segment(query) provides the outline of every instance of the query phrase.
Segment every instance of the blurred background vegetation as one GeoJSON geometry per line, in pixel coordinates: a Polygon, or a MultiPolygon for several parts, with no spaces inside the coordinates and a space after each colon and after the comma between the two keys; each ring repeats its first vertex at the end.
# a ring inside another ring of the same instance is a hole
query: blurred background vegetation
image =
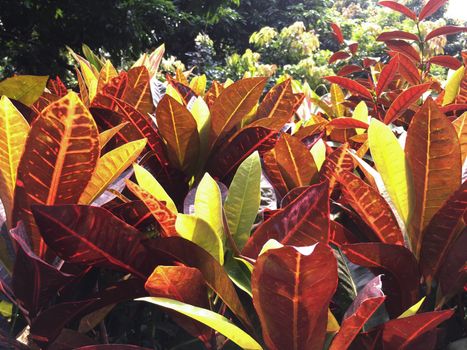
{"type": "MultiPolygon", "coordinates": [[[[148,52],[165,42],[167,55],[161,68],[170,72],[177,67],[188,68],[195,66],[195,73],[206,73],[209,79],[236,79],[246,75],[275,75],[290,74],[299,79],[306,80],[313,88],[318,85],[322,76],[330,74],[339,67],[327,65],[327,59],[339,48],[328,24],[334,22],[340,25],[347,40],[359,43],[359,55],[353,59],[384,55],[384,45],[375,39],[383,30],[398,29],[414,31],[414,23],[404,19],[396,13],[376,5],[376,0],[214,0],[208,1],[190,0],[1,0],[0,5],[0,79],[16,74],[57,75],[70,82],[73,68],[66,46],[80,53],[83,42],[104,57],[109,57],[116,66],[126,68],[144,52],[148,52]]],[[[447,45],[444,36],[430,42],[432,52],[456,55],[467,46],[465,35],[458,35],[447,45]]],[[[426,32],[433,27],[457,22],[443,17],[446,8],[441,8],[421,30],[426,32]]],[[[414,9],[420,8],[424,0],[407,0],[402,2],[414,9]]]]}

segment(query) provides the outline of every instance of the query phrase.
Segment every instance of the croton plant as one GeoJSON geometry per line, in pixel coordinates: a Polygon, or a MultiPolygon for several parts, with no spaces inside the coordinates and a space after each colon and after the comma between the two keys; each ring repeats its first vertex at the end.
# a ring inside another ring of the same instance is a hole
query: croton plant
{"type": "MultiPolygon", "coordinates": [[[[426,35],[397,31],[382,33],[379,38],[387,44],[389,61],[366,58],[359,64],[346,64],[335,76],[325,77],[330,83],[330,93],[319,97],[306,85],[285,77],[272,87],[270,78],[255,77],[224,83],[213,81],[207,90],[206,77],[180,71],[161,80],[158,71],[164,48],[142,56],[128,71],[117,71],[109,61],[95,55],[86,46],[83,57],[72,52],[77,64],[78,93],[67,88],[58,77],[15,76],[0,83],[0,196],[3,209],[0,251],[1,322],[0,343],[1,349],[236,349],[370,350],[437,349],[466,337],[465,316],[467,192],[465,162],[467,154],[467,53],[463,53],[464,63],[451,56],[428,57],[424,50],[427,41],[437,36],[466,31],[465,27],[445,26],[426,35]],[[429,68],[436,64],[452,69],[446,83],[433,79],[429,68]]],[[[447,1],[430,0],[419,14],[394,1],[380,2],[419,23],[447,1]]],[[[337,24],[331,25],[343,49],[332,56],[331,63],[348,59],[358,51],[358,43],[346,44],[337,24]]]]}

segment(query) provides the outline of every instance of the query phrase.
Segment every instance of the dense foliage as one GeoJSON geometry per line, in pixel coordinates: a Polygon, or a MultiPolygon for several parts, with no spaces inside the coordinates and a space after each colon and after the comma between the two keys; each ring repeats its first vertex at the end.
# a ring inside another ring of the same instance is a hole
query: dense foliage
{"type": "MultiPolygon", "coordinates": [[[[7,349],[292,349],[315,350],[441,349],[447,345],[462,350],[467,336],[465,326],[466,248],[467,52],[461,52],[462,60],[430,50],[430,40],[466,31],[466,27],[447,25],[426,32],[390,31],[376,35],[391,58],[386,62],[363,54],[337,23],[329,23],[337,50],[326,59],[337,66],[338,75],[323,76],[320,84],[329,84],[329,92],[320,96],[306,83],[282,76],[275,83],[268,77],[254,76],[224,83],[177,68],[173,74],[161,74],[165,46],[142,56],[127,70],[117,70],[111,61],[85,48],[82,56],[70,50],[75,66],[79,92],[73,92],[57,77],[19,75],[0,82],[0,290],[0,347],[7,349]],[[441,80],[435,66],[451,69],[446,81],[441,80]]],[[[431,0],[415,12],[395,2],[382,0],[381,5],[399,12],[419,27],[447,1],[431,0]]],[[[275,51],[290,43],[276,31],[275,51]]],[[[313,42],[313,34],[304,29],[299,32],[313,42]]]]}

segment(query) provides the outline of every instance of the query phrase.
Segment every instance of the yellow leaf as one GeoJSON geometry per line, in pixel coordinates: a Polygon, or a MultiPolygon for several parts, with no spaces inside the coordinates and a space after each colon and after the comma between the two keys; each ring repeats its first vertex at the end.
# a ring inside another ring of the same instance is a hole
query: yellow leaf
{"type": "Polygon", "coordinates": [[[235,82],[231,79],[229,78],[224,82],[223,87],[226,88],[234,83],[235,82]]]}
{"type": "MultiPolygon", "coordinates": [[[[368,109],[364,101],[360,101],[362,102],[358,103],[354,110],[353,114],[353,118],[363,122],[368,123],[368,109]]],[[[361,128],[357,128],[355,129],[357,134],[363,134],[366,130],[361,128]]]]}
{"type": "Polygon", "coordinates": [[[328,316],[327,327],[326,331],[330,333],[335,333],[339,331],[340,327],[338,322],[335,317],[332,313],[330,309],[328,309],[328,316]]]}
{"type": "Polygon", "coordinates": [[[183,105],[183,99],[179,92],[171,85],[169,83],[166,88],[166,94],[170,96],[176,100],[179,103],[183,105]]]}
{"type": "Polygon", "coordinates": [[[199,166],[202,167],[206,158],[209,144],[209,140],[210,126],[211,125],[210,118],[210,111],[208,106],[202,97],[198,96],[194,101],[191,107],[191,112],[196,122],[200,141],[199,166]]]}
{"type": "Polygon", "coordinates": [[[372,119],[368,132],[368,138],[370,150],[377,169],[381,176],[389,195],[404,223],[408,224],[408,219],[412,211],[412,193],[411,174],[407,165],[405,154],[396,137],[391,130],[390,127],[375,119],[372,119]]]}
{"type": "Polygon", "coordinates": [[[194,206],[195,215],[200,218],[204,219],[212,228],[216,234],[220,237],[221,241],[225,242],[224,232],[223,231],[222,208],[221,192],[215,180],[207,173],[206,173],[200,182],[196,191],[194,206]]]}
{"type": "Polygon", "coordinates": [[[461,149],[462,163],[463,165],[467,156],[467,112],[464,112],[462,115],[455,120],[453,122],[459,141],[461,149]]]}
{"type": "Polygon", "coordinates": [[[113,78],[117,76],[118,76],[118,74],[116,70],[110,61],[111,60],[106,60],[99,74],[98,79],[97,88],[97,92],[100,92],[105,85],[113,78]]]}
{"type": "Polygon", "coordinates": [[[197,95],[202,96],[204,95],[206,87],[207,79],[205,74],[204,74],[200,76],[195,76],[190,82],[190,87],[197,95]]]}
{"type": "Polygon", "coordinates": [[[8,226],[11,222],[11,213],[13,205],[13,198],[19,161],[21,157],[29,130],[29,125],[27,121],[6,96],[2,96],[0,100],[0,198],[5,209],[8,226]]]}
{"type": "Polygon", "coordinates": [[[224,264],[224,251],[223,244],[220,238],[206,221],[193,215],[179,214],[177,216],[175,227],[178,234],[182,237],[193,242],[208,252],[222,265],[224,264]]]}
{"type": "Polygon", "coordinates": [[[462,80],[464,76],[465,69],[464,65],[457,70],[452,75],[448,80],[446,85],[445,92],[442,105],[444,106],[453,102],[455,99],[458,93],[460,86],[462,80]]]}
{"type": "Polygon", "coordinates": [[[110,140],[114,136],[125,126],[129,123],[128,122],[124,122],[110,129],[104,131],[99,134],[99,142],[101,151],[104,147],[110,140]]]}
{"type": "Polygon", "coordinates": [[[105,191],[107,187],[121,175],[136,159],[145,147],[147,140],[145,139],[130,142],[107,153],[98,160],[95,170],[87,186],[79,199],[79,204],[90,204],[101,194],[105,191]]]}
{"type": "Polygon", "coordinates": [[[336,84],[331,84],[331,90],[330,88],[331,96],[332,108],[334,113],[334,117],[343,117],[345,112],[345,107],[343,104],[345,97],[343,92],[341,88],[336,84]]]}
{"type": "Polygon", "coordinates": [[[138,183],[140,187],[149,193],[158,200],[166,203],[166,207],[175,214],[177,214],[177,208],[175,204],[171,198],[167,193],[160,183],[155,179],[151,173],[141,166],[135,163],[133,166],[134,172],[138,183]]]}
{"type": "Polygon", "coordinates": [[[422,305],[425,300],[426,297],[423,297],[423,298],[404,312],[398,317],[398,319],[403,318],[409,317],[415,315],[418,311],[422,305]]]}
{"type": "Polygon", "coordinates": [[[326,146],[322,139],[319,139],[313,146],[310,151],[312,155],[318,170],[319,171],[326,158],[326,146]]]}

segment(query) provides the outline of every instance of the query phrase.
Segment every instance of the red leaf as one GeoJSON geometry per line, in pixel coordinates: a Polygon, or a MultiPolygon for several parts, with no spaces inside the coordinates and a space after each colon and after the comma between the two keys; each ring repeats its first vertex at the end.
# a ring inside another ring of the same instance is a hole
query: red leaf
{"type": "Polygon", "coordinates": [[[417,20],[417,15],[411,10],[405,6],[395,1],[381,1],[377,4],[384,6],[401,13],[410,18],[413,20],[417,20]]]}
{"type": "Polygon", "coordinates": [[[341,118],[336,118],[330,121],[326,126],[329,127],[333,127],[339,129],[359,128],[368,129],[369,125],[366,123],[357,119],[350,117],[339,117],[341,118]]]}
{"type": "MultiPolygon", "coordinates": [[[[145,284],[145,288],[151,296],[169,298],[202,308],[209,309],[209,302],[207,296],[207,290],[203,276],[199,270],[195,268],[183,266],[157,266],[145,284]]],[[[211,349],[210,342],[212,331],[209,327],[188,317],[175,312],[169,312],[171,316],[179,325],[187,330],[192,335],[198,338],[203,342],[207,349],[211,349]]]]}
{"type": "Polygon", "coordinates": [[[427,83],[413,86],[403,92],[394,100],[389,108],[386,113],[384,119],[384,123],[388,124],[396,120],[400,113],[404,111],[413,103],[421,97],[430,87],[432,83],[427,83]]]}
{"type": "Polygon", "coordinates": [[[341,30],[339,26],[335,23],[331,23],[331,25],[330,25],[337,39],[339,44],[342,44],[344,41],[343,35],[341,30]]]}
{"type": "Polygon", "coordinates": [[[460,232],[462,224],[462,220],[467,204],[467,182],[464,182],[457,191],[450,196],[432,218],[424,231],[420,259],[420,264],[424,276],[429,282],[436,277],[437,273],[447,256],[448,250],[460,232]]]}
{"type": "Polygon", "coordinates": [[[413,316],[391,320],[384,324],[382,337],[383,343],[383,348],[386,350],[394,350],[411,349],[410,344],[424,334],[429,331],[437,327],[441,323],[450,318],[454,314],[454,310],[444,310],[417,314],[413,316]]]}
{"type": "Polygon", "coordinates": [[[399,57],[399,71],[403,78],[412,85],[415,85],[420,83],[421,77],[420,73],[417,67],[413,61],[405,55],[400,53],[394,52],[392,56],[394,55],[398,55],[399,57]]]}
{"type": "Polygon", "coordinates": [[[328,76],[323,78],[333,83],[337,84],[340,86],[356,94],[369,99],[372,99],[372,95],[370,91],[364,87],[364,86],[357,82],[347,78],[338,76],[328,76]]]}
{"type": "Polygon", "coordinates": [[[354,55],[355,55],[358,49],[359,44],[355,42],[348,45],[348,47],[349,49],[353,56],[354,55]]]}
{"type": "Polygon", "coordinates": [[[175,260],[180,262],[187,266],[198,268],[203,275],[204,279],[210,288],[214,290],[223,302],[226,304],[245,326],[251,328],[251,323],[247,314],[241,303],[236,291],[229,277],[222,266],[217,262],[218,261],[202,248],[187,240],[180,237],[170,237],[166,238],[158,238],[144,241],[144,243],[151,254],[156,256],[161,255],[169,255],[175,260]]]}
{"type": "Polygon", "coordinates": [[[425,5],[420,12],[418,17],[419,21],[421,21],[427,17],[431,15],[448,2],[448,0],[429,0],[425,5]]]}
{"type": "MultiPolygon", "coordinates": [[[[466,253],[465,248],[467,244],[467,233],[464,226],[464,230],[452,245],[446,255],[446,258],[440,268],[438,276],[439,283],[444,302],[446,301],[455,294],[460,292],[464,289],[465,290],[467,283],[467,276],[466,253]]],[[[440,302],[441,306],[444,303],[440,302]]]]}
{"type": "Polygon", "coordinates": [[[420,55],[418,51],[410,44],[404,41],[400,40],[386,40],[385,43],[389,49],[403,54],[407,56],[416,62],[420,62],[420,55]]]}
{"type": "Polygon", "coordinates": [[[252,284],[253,302],[261,322],[264,339],[268,349],[275,350],[294,349],[321,350],[324,343],[329,302],[337,287],[337,263],[332,251],[327,245],[319,243],[315,246],[298,248],[287,246],[277,249],[271,249],[260,256],[255,265],[252,276],[252,284]]]}
{"type": "Polygon", "coordinates": [[[449,55],[441,55],[437,56],[434,56],[429,59],[430,64],[434,64],[449,68],[455,70],[456,70],[462,66],[462,63],[457,59],[449,55]]]}
{"type": "Polygon", "coordinates": [[[154,265],[148,264],[145,248],[141,243],[146,237],[133,227],[120,220],[103,208],[79,205],[57,205],[55,206],[33,206],[34,217],[45,241],[61,258],[71,263],[80,263],[95,266],[118,269],[129,272],[143,279],[150,273],[154,265]]]}
{"type": "Polygon", "coordinates": [[[145,348],[138,346],[134,345],[118,344],[106,344],[102,345],[90,345],[77,348],[74,350],[150,350],[149,348],[145,348]]]}
{"type": "Polygon", "coordinates": [[[467,32],[467,27],[461,26],[457,26],[447,25],[449,26],[445,26],[438,28],[437,28],[432,31],[425,37],[425,41],[427,41],[435,37],[442,35],[449,35],[458,33],[463,32],[467,32]]]}
{"type": "Polygon", "coordinates": [[[354,165],[352,156],[348,152],[349,146],[346,142],[344,144],[332,152],[325,160],[320,171],[320,176],[328,180],[329,182],[330,194],[334,188],[336,182],[336,178],[344,171],[351,171],[354,169],[354,165]]]}
{"type": "Polygon", "coordinates": [[[274,151],[270,149],[270,151],[263,153],[263,169],[266,176],[278,195],[282,197],[286,195],[288,191],[287,185],[281,173],[274,151]]]}
{"type": "Polygon", "coordinates": [[[140,231],[143,232],[147,231],[148,227],[154,225],[158,225],[156,221],[149,210],[143,202],[139,200],[135,200],[118,205],[109,209],[113,214],[124,221],[128,224],[136,228],[140,231]]]}
{"type": "Polygon", "coordinates": [[[340,330],[333,339],[329,350],[336,350],[347,349],[368,320],[384,301],[385,297],[381,289],[382,285],[381,276],[377,276],[368,283],[357,295],[355,299],[344,315],[340,330]]]}
{"type": "Polygon", "coordinates": [[[441,111],[446,114],[446,113],[454,111],[466,111],[467,109],[467,104],[451,104],[451,105],[440,107],[441,111]]]}
{"type": "Polygon", "coordinates": [[[242,162],[251,154],[255,151],[258,150],[261,155],[265,152],[273,148],[279,136],[278,131],[269,129],[270,128],[250,126],[242,129],[229,140],[223,143],[220,148],[213,152],[208,162],[206,167],[211,175],[220,179],[224,179],[233,173],[242,162]]]}
{"type": "Polygon", "coordinates": [[[253,258],[257,257],[263,246],[270,239],[275,239],[285,244],[309,245],[318,242],[328,243],[329,239],[329,203],[328,182],[321,183],[310,187],[288,205],[274,214],[266,221],[261,224],[252,235],[243,249],[242,254],[253,258]]]}
{"type": "Polygon", "coordinates": [[[354,209],[365,222],[373,231],[379,239],[383,243],[404,245],[404,239],[402,233],[395,217],[389,205],[384,198],[380,195],[378,191],[374,189],[358,177],[352,173],[347,171],[342,171],[337,178],[341,184],[342,191],[345,199],[354,209]]]}
{"type": "Polygon", "coordinates": [[[67,93],[67,89],[66,87],[59,77],[57,75],[55,79],[49,79],[47,86],[51,93],[60,97],[64,97],[67,93]]]}
{"type": "Polygon", "coordinates": [[[339,60],[343,60],[348,58],[351,56],[346,52],[342,51],[338,51],[331,55],[331,56],[328,61],[329,64],[331,64],[339,60]]]}
{"type": "Polygon", "coordinates": [[[399,64],[399,55],[396,55],[391,59],[387,65],[385,65],[380,74],[378,80],[375,92],[377,96],[380,96],[382,92],[384,92],[386,88],[393,80],[398,70],[399,64]]]}
{"type": "Polygon", "coordinates": [[[412,33],[407,32],[398,30],[395,31],[383,32],[375,39],[378,41],[384,41],[396,39],[401,39],[418,41],[419,40],[418,36],[412,33]]]}
{"type": "Polygon", "coordinates": [[[144,115],[154,112],[154,107],[150,87],[150,76],[148,71],[145,66],[138,66],[130,69],[127,74],[128,79],[127,82],[127,87],[123,96],[122,95],[122,99],[134,108],[140,112],[144,115]]]}
{"type": "Polygon", "coordinates": [[[362,71],[362,69],[360,66],[356,65],[346,65],[337,72],[338,77],[339,76],[343,76],[348,75],[353,73],[362,71]]]}
{"type": "MultiPolygon", "coordinates": [[[[392,314],[398,315],[417,302],[419,294],[419,285],[420,275],[416,258],[407,248],[399,245],[380,243],[360,243],[342,246],[342,250],[349,260],[358,265],[373,268],[379,268],[389,272],[397,282],[400,293],[400,300],[397,302],[392,314]]],[[[394,299],[389,294],[388,299],[394,299]]]]}
{"type": "Polygon", "coordinates": [[[176,80],[167,75],[167,80],[172,86],[180,95],[185,106],[189,104],[190,100],[197,97],[197,95],[191,88],[176,80]]]}

